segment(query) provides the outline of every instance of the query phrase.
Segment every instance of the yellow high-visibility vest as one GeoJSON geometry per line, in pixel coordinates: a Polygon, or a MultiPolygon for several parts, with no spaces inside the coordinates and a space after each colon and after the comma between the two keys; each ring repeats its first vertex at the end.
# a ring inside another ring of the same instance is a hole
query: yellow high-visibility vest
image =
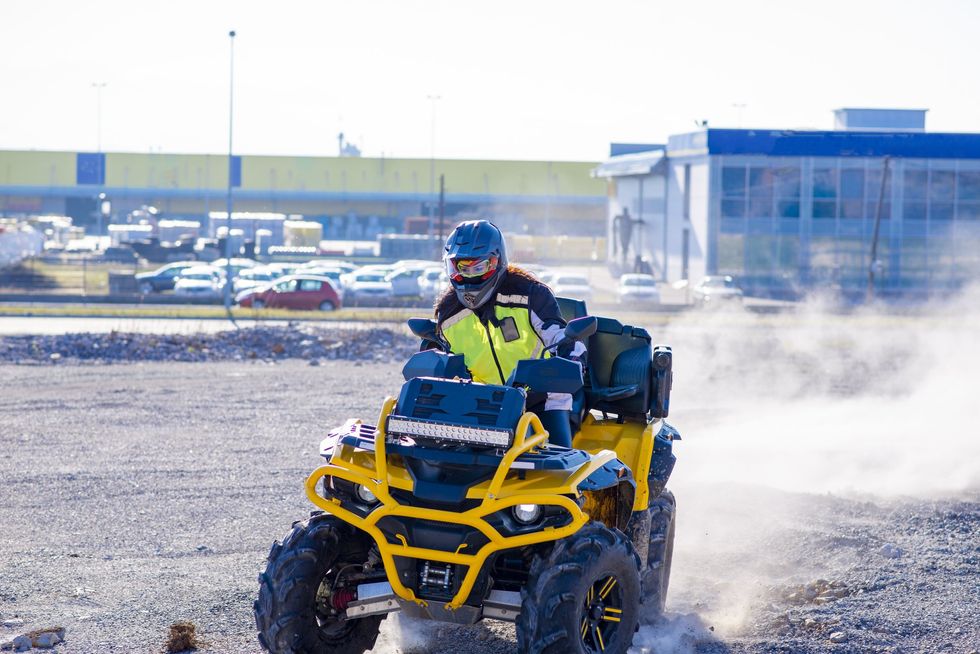
{"type": "Polygon", "coordinates": [[[520,360],[539,357],[545,345],[532,325],[527,296],[497,294],[494,304],[495,325],[491,320],[484,325],[473,311],[465,308],[441,322],[440,327],[443,336],[450,345],[453,354],[463,354],[466,365],[475,381],[483,383],[504,384],[520,360]]]}

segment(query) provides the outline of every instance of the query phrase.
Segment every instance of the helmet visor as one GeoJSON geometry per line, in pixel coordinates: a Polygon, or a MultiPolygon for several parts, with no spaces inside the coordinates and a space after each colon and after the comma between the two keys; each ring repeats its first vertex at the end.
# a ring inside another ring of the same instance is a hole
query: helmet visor
{"type": "Polygon", "coordinates": [[[447,260],[447,271],[451,280],[456,283],[478,283],[492,277],[498,269],[499,259],[495,254],[479,258],[451,258],[447,260]]]}

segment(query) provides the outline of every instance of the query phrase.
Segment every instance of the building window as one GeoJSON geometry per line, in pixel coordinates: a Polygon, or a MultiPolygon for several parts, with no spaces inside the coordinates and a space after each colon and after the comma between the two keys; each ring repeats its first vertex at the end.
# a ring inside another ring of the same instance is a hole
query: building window
{"type": "Polygon", "coordinates": [[[780,167],[772,169],[775,195],[776,199],[776,213],[779,218],[800,218],[800,197],[801,177],[799,168],[787,167],[780,167]]]}
{"type": "Polygon", "coordinates": [[[862,219],[864,215],[865,171],[859,168],[847,168],[840,171],[841,217],[849,219],[862,219]]]}
{"type": "Polygon", "coordinates": [[[749,205],[748,216],[754,218],[768,218],[772,216],[774,182],[772,169],[765,167],[749,167],[749,205]]]}
{"type": "Polygon", "coordinates": [[[904,220],[925,220],[927,216],[927,206],[928,170],[905,170],[903,182],[903,199],[904,203],[903,216],[904,220]]]}
{"type": "Polygon", "coordinates": [[[929,206],[930,220],[939,221],[947,221],[952,220],[954,213],[955,185],[955,174],[951,171],[941,171],[935,170],[930,172],[929,189],[929,206]]]}
{"type": "Polygon", "coordinates": [[[721,274],[742,275],[744,267],[744,249],[745,237],[740,234],[719,234],[718,239],[718,249],[717,272],[721,274]]]}
{"type": "Polygon", "coordinates": [[[837,217],[838,175],[837,168],[815,168],[813,172],[813,219],[831,219],[837,217]]]}
{"type": "Polygon", "coordinates": [[[980,172],[959,172],[957,176],[957,207],[956,216],[958,220],[967,220],[971,221],[980,220],[980,172]]]}
{"type": "Polygon", "coordinates": [[[746,177],[747,169],[743,166],[723,166],[722,171],[722,218],[743,218],[745,214],[745,207],[747,195],[746,190],[746,177]]]}

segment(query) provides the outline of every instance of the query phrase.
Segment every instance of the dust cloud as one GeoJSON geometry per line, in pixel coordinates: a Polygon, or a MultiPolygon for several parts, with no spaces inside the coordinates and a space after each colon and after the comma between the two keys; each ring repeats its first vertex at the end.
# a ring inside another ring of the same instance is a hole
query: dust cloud
{"type": "MultiPolygon", "coordinates": [[[[880,503],[972,497],[980,490],[980,445],[976,391],[980,386],[980,289],[974,288],[952,301],[905,312],[878,307],[840,315],[818,300],[804,304],[792,314],[757,315],[740,309],[689,313],[653,332],[654,340],[674,347],[675,375],[671,420],[685,438],[675,446],[678,462],[671,485],[678,499],[678,527],[667,619],[656,628],[644,627],[633,642],[635,653],[682,654],[759,629],[760,610],[772,597],[773,588],[834,575],[860,566],[855,547],[835,546],[853,530],[848,524],[822,531],[810,523],[822,510],[825,522],[835,523],[834,510],[841,510],[844,523],[854,502],[880,503]]],[[[881,543],[865,542],[865,552],[881,543]]]]}

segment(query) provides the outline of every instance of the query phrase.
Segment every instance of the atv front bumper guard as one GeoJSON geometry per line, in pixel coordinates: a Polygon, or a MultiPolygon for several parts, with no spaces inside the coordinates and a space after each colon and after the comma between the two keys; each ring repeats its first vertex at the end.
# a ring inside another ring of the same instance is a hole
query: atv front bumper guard
{"type": "MultiPolygon", "coordinates": [[[[479,505],[465,512],[454,512],[399,504],[390,493],[390,486],[402,487],[399,481],[390,476],[386,453],[385,421],[395,408],[395,398],[388,398],[384,404],[377,425],[372,469],[355,461],[350,446],[339,447],[334,451],[329,463],[316,469],[306,481],[306,495],[314,505],[369,534],[377,545],[392,590],[401,599],[427,608],[428,604],[400,581],[394,560],[395,556],[466,566],[467,571],[455,596],[441,608],[454,611],[462,607],[469,596],[488,557],[499,551],[558,540],[574,534],[589,520],[576,501],[565,495],[578,496],[577,486],[595,470],[616,458],[615,452],[606,450],[593,455],[591,462],[564,479],[559,486],[538,492],[501,495],[504,483],[517,458],[544,445],[549,437],[537,416],[529,412],[522,416],[516,428],[514,442],[504,455],[479,505]],[[376,524],[387,515],[469,526],[483,534],[489,542],[474,553],[464,553],[465,543],[454,552],[414,547],[400,534],[396,535],[401,544],[391,544],[376,524]],[[566,526],[545,528],[540,531],[505,537],[487,522],[485,517],[520,504],[560,507],[569,513],[571,520],[566,526]],[[379,504],[365,517],[342,506],[338,498],[325,498],[316,491],[320,480],[329,476],[365,486],[378,498],[379,504]]],[[[365,465],[371,461],[360,459],[365,465]]]]}

